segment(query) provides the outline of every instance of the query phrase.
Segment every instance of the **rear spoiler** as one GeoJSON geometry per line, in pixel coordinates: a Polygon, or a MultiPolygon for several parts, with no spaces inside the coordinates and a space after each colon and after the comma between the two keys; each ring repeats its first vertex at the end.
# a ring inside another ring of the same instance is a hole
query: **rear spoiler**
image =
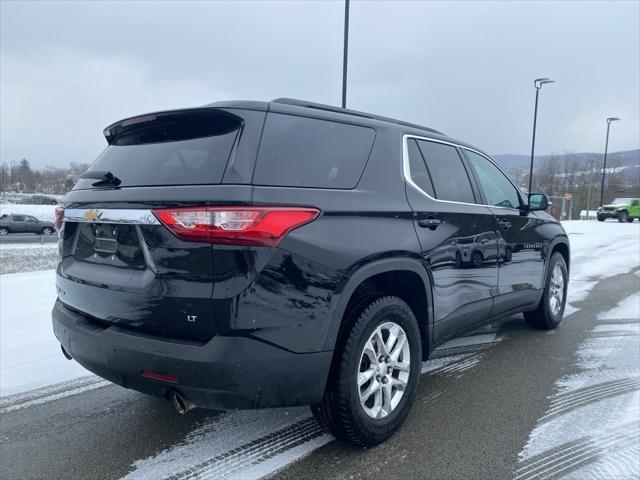
{"type": "MultiPolygon", "coordinates": [[[[103,131],[106,140],[109,145],[115,144],[124,137],[153,136],[153,131],[158,129],[158,134],[162,133],[161,139],[155,141],[175,141],[221,134],[237,129],[244,122],[241,118],[217,107],[201,107],[195,108],[155,112],[124,119],[107,126],[103,131]],[[184,123],[192,123],[191,128],[184,128],[184,123]],[[182,125],[183,128],[176,129],[176,125],[182,125]]],[[[152,143],[152,141],[137,141],[130,139],[123,144],[152,143]]]]}

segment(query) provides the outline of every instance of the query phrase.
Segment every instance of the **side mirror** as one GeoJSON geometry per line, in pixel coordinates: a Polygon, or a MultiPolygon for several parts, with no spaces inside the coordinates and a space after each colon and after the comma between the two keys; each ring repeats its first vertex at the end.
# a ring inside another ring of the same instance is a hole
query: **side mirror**
{"type": "Polygon", "coordinates": [[[528,211],[538,211],[545,210],[549,207],[550,203],[548,198],[546,194],[538,193],[533,193],[528,195],[528,211]]]}

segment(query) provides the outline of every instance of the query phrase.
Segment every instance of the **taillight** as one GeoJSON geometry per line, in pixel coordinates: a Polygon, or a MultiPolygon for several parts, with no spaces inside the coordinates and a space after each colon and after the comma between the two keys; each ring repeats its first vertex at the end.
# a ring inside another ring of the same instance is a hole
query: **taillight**
{"type": "Polygon", "coordinates": [[[55,228],[58,233],[61,229],[63,221],[64,215],[64,208],[59,206],[55,209],[54,229],[55,228]]]}
{"type": "Polygon", "coordinates": [[[153,213],[174,235],[183,240],[187,241],[233,245],[260,246],[277,246],[288,232],[314,220],[319,214],[319,210],[314,208],[282,207],[186,207],[179,208],[153,209],[153,213]]]}

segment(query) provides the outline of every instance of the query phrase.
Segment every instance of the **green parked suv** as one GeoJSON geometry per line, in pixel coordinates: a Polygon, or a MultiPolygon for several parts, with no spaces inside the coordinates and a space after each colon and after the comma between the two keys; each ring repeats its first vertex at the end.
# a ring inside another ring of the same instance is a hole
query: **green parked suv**
{"type": "Polygon", "coordinates": [[[608,218],[617,218],[619,222],[627,222],[631,223],[636,218],[640,219],[640,199],[636,198],[615,198],[611,204],[605,205],[598,208],[597,215],[598,221],[603,221],[608,218]]]}

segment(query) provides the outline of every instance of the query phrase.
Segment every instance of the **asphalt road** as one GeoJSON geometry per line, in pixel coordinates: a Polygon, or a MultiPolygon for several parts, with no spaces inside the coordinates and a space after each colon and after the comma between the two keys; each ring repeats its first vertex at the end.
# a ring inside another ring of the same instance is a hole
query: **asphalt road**
{"type": "Polygon", "coordinates": [[[0,236],[0,244],[19,243],[50,243],[57,242],[58,238],[57,234],[46,236],[45,235],[29,234],[11,233],[5,236],[0,236]]]}
{"type": "MultiPolygon", "coordinates": [[[[545,412],[556,380],[574,369],[576,351],[596,322],[597,314],[612,309],[624,298],[638,289],[638,272],[613,277],[599,283],[585,300],[574,305],[580,309],[566,318],[560,328],[551,332],[534,331],[527,327],[521,316],[512,317],[478,333],[497,333],[502,340],[476,348],[478,363],[472,368],[433,368],[423,375],[415,404],[406,424],[392,439],[374,448],[362,450],[324,436],[306,418],[276,432],[275,438],[292,438],[291,449],[313,440],[324,439],[325,444],[306,457],[275,473],[275,478],[290,479],[311,478],[494,479],[513,478],[518,456],[537,421],[545,412]]],[[[186,447],[174,460],[188,462],[181,467],[185,476],[200,471],[210,473],[197,478],[218,478],[223,476],[215,467],[231,458],[241,463],[242,452],[255,452],[265,458],[261,445],[270,445],[275,435],[266,428],[264,435],[235,449],[241,429],[259,430],[270,418],[300,415],[301,409],[267,411],[259,414],[194,411],[179,417],[167,402],[110,385],[32,406],[25,402],[19,409],[0,408],[0,477],[7,479],[73,478],[78,479],[119,478],[135,469],[133,463],[182,444],[186,447]],[[189,467],[190,450],[213,452],[206,462],[189,467]]],[[[461,352],[468,346],[437,353],[442,357],[461,352]]],[[[143,478],[163,478],[158,473],[140,471],[143,478]]],[[[241,477],[243,473],[227,469],[229,476],[241,477]]]]}

